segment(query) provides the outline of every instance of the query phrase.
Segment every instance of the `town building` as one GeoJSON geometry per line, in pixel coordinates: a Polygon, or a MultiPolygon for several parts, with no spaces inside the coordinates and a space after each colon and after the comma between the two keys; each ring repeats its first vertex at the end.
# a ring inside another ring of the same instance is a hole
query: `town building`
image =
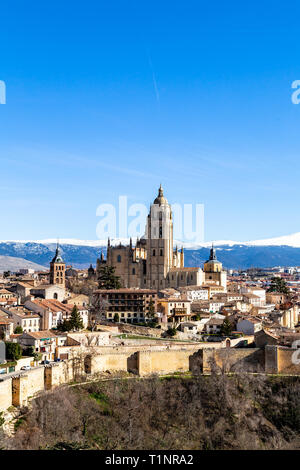
{"type": "Polygon", "coordinates": [[[33,332],[25,332],[16,339],[18,343],[25,348],[32,347],[35,353],[41,354],[41,360],[43,361],[47,360],[52,362],[55,358],[55,354],[57,345],[57,336],[53,332],[48,330],[33,332]]]}
{"type": "Polygon", "coordinates": [[[115,317],[116,314],[118,314],[120,322],[134,323],[143,322],[152,318],[149,317],[149,307],[151,300],[153,303],[153,307],[155,314],[157,310],[157,292],[152,289],[136,289],[122,288],[120,289],[114,289],[106,290],[102,289],[94,292],[95,299],[95,305],[100,305],[103,301],[103,307],[102,311],[104,319],[112,321],[115,317]]]}
{"type": "Polygon", "coordinates": [[[2,308],[2,312],[3,310],[13,322],[14,330],[18,326],[22,328],[23,332],[36,332],[40,330],[40,316],[30,311],[23,307],[14,307],[10,308],[2,308]]]}
{"type": "Polygon", "coordinates": [[[182,296],[181,298],[173,297],[159,299],[158,304],[158,308],[159,312],[163,314],[168,322],[176,323],[185,322],[191,320],[192,315],[191,312],[191,301],[186,298],[187,297],[182,296]]]}
{"type": "MultiPolygon", "coordinates": [[[[36,313],[40,316],[41,320],[41,330],[55,329],[65,320],[69,320],[71,315],[74,304],[66,304],[54,299],[36,299],[25,301],[25,307],[29,310],[36,313]]],[[[89,311],[87,307],[83,307],[79,305],[77,308],[85,329],[88,325],[89,317],[89,311]]]]}

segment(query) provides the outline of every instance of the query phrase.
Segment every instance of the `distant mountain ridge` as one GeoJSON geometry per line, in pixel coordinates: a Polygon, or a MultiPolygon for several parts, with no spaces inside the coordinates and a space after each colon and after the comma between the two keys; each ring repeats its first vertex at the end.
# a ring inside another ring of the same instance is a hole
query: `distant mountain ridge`
{"type": "MultiPolygon", "coordinates": [[[[203,247],[210,247],[213,241],[215,246],[232,246],[236,245],[251,246],[288,246],[298,248],[300,248],[300,232],[295,232],[297,233],[273,238],[250,241],[240,241],[224,240],[210,241],[201,243],[185,242],[174,240],[174,245],[178,244],[180,246],[182,245],[186,248],[191,249],[195,249],[203,247]]],[[[69,239],[60,239],[60,244],[63,245],[82,246],[87,247],[105,247],[107,243],[107,240],[91,240],[69,239]]],[[[36,244],[49,246],[56,245],[57,241],[56,239],[46,239],[42,240],[0,240],[0,244],[5,243],[12,244],[10,243],[19,244],[36,244]]],[[[114,246],[120,243],[129,244],[129,238],[114,238],[111,242],[114,246]]]]}
{"type": "MultiPolygon", "coordinates": [[[[219,241],[214,242],[218,258],[227,269],[246,269],[252,267],[300,266],[300,232],[288,236],[249,242],[219,241]]],[[[0,256],[6,256],[23,259],[23,263],[29,261],[44,267],[49,268],[49,264],[54,254],[56,246],[56,239],[32,241],[0,241],[0,256]]],[[[78,268],[86,268],[92,263],[95,267],[97,256],[98,258],[102,250],[106,255],[106,240],[100,240],[88,241],[72,239],[61,239],[60,243],[62,255],[66,264],[78,268]]],[[[182,244],[185,248],[185,266],[201,266],[208,259],[211,242],[206,242],[201,245],[197,244],[185,243],[175,241],[174,246],[178,243],[179,248],[182,244]]],[[[129,243],[128,239],[112,239],[112,246],[121,243],[129,243]]]]}
{"type": "Polygon", "coordinates": [[[45,267],[35,263],[19,257],[4,256],[0,255],[0,271],[1,273],[5,271],[10,271],[14,272],[19,270],[20,269],[33,269],[36,271],[45,270],[45,267]]]}

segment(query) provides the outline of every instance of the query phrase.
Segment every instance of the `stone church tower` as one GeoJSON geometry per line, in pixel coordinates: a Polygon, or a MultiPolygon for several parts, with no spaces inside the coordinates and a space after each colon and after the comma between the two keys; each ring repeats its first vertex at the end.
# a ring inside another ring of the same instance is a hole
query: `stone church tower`
{"type": "Polygon", "coordinates": [[[209,261],[208,259],[204,264],[204,270],[205,282],[208,284],[215,283],[226,288],[227,282],[227,273],[223,270],[221,262],[217,260],[216,254],[213,244],[210,253],[209,261]]]}
{"type": "Polygon", "coordinates": [[[60,285],[61,287],[65,287],[65,264],[61,256],[60,251],[59,245],[57,242],[57,246],[55,255],[50,264],[50,284],[60,285]]]}
{"type": "Polygon", "coordinates": [[[147,285],[152,288],[161,288],[165,287],[165,280],[171,268],[176,267],[183,267],[184,263],[183,256],[183,249],[180,257],[178,257],[178,251],[173,254],[173,220],[171,207],[164,195],[161,184],[158,193],[158,194],[150,208],[149,214],[147,218],[146,235],[145,233],[147,256],[147,285]]]}

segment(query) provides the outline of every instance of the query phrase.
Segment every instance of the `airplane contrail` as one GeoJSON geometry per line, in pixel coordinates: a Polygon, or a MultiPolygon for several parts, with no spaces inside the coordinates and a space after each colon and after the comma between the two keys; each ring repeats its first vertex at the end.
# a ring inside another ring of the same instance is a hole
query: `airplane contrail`
{"type": "Polygon", "coordinates": [[[157,82],[154,70],[150,56],[149,57],[149,63],[152,73],[152,77],[154,89],[156,97],[158,104],[160,104],[160,96],[157,84],[157,82]]]}

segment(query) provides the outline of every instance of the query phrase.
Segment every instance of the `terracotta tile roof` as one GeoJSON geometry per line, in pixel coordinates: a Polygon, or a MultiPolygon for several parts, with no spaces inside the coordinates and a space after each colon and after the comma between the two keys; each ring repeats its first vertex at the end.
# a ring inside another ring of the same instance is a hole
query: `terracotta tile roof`
{"type": "Polygon", "coordinates": [[[30,284],[23,282],[18,282],[17,285],[19,285],[23,287],[28,288],[30,289],[34,287],[32,284],[30,284]]]}
{"type": "Polygon", "coordinates": [[[148,289],[128,288],[122,288],[118,289],[99,289],[93,292],[95,293],[99,293],[111,294],[109,293],[116,294],[128,293],[135,294],[157,294],[157,292],[156,290],[148,289]]]}
{"type": "Polygon", "coordinates": [[[69,313],[71,312],[73,307],[69,304],[64,304],[54,299],[36,299],[32,301],[32,302],[39,306],[46,308],[50,310],[54,313],[59,312],[64,312],[69,313]]]}
{"type": "Polygon", "coordinates": [[[9,303],[17,302],[17,298],[15,297],[8,298],[2,297],[0,297],[0,302],[4,302],[9,303]]]}
{"type": "Polygon", "coordinates": [[[210,320],[205,324],[208,325],[222,325],[224,321],[223,319],[215,318],[210,318],[210,320]]]}
{"type": "Polygon", "coordinates": [[[12,320],[5,318],[1,319],[0,317],[0,325],[2,324],[6,324],[13,323],[13,320],[12,320]]]}
{"type": "Polygon", "coordinates": [[[56,338],[56,336],[52,331],[48,330],[43,330],[41,331],[35,332],[31,332],[23,333],[23,336],[28,336],[32,337],[36,339],[54,338],[56,338]]]}
{"type": "Polygon", "coordinates": [[[0,290],[0,294],[8,294],[13,295],[11,294],[13,293],[8,290],[4,288],[3,288],[1,289],[0,290]]]}

